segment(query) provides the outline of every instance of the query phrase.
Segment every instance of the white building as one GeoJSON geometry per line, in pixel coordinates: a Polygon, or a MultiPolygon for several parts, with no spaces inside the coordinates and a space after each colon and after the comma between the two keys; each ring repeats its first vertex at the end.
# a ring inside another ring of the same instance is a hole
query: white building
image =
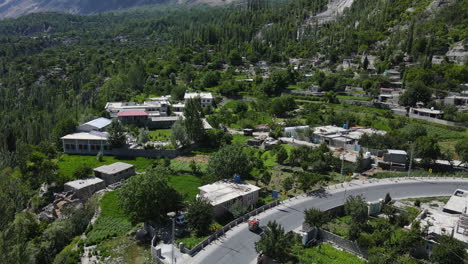
{"type": "Polygon", "coordinates": [[[226,181],[220,181],[210,184],[199,187],[200,193],[197,197],[202,197],[208,200],[209,203],[214,207],[214,211],[216,216],[220,216],[229,210],[229,209],[236,201],[240,201],[245,207],[250,207],[255,205],[258,201],[259,191],[261,188],[251,184],[245,183],[237,183],[230,181],[224,180],[226,181]]]}
{"type": "Polygon", "coordinates": [[[68,182],[64,184],[64,191],[67,192],[74,192],[77,197],[84,200],[88,198],[93,194],[98,191],[103,189],[107,187],[105,183],[102,179],[94,177],[90,178],[77,180],[68,182]]]}
{"type": "Polygon", "coordinates": [[[322,126],[313,128],[312,142],[318,144],[325,142],[330,146],[337,147],[344,147],[347,145],[351,146],[359,144],[359,139],[365,134],[371,135],[372,134],[376,134],[385,135],[386,133],[385,131],[377,130],[372,128],[354,127],[348,129],[340,127],[334,126],[322,126]]]}
{"type": "Polygon", "coordinates": [[[95,176],[105,181],[106,185],[109,185],[120,181],[128,178],[134,175],[135,175],[135,169],[134,165],[126,163],[121,162],[117,162],[109,165],[105,165],[95,168],[94,171],[95,176]]]}
{"type": "Polygon", "coordinates": [[[200,98],[202,107],[204,108],[213,106],[213,95],[210,93],[194,93],[186,92],[184,96],[185,104],[189,99],[193,99],[198,97],[200,98]]]}
{"type": "Polygon", "coordinates": [[[410,111],[410,113],[421,116],[424,116],[434,118],[441,118],[444,112],[441,110],[436,110],[433,108],[430,109],[426,108],[411,108],[410,111]]]}
{"type": "Polygon", "coordinates": [[[106,118],[101,117],[87,122],[78,126],[77,129],[77,131],[82,132],[99,131],[103,132],[107,126],[111,124],[112,121],[111,120],[106,118]]]}
{"type": "Polygon", "coordinates": [[[146,111],[151,116],[168,116],[169,108],[171,103],[167,101],[146,101],[141,104],[134,102],[108,102],[105,107],[105,109],[110,115],[113,118],[117,117],[118,113],[126,111],[146,111]]]}
{"type": "Polygon", "coordinates": [[[107,132],[93,131],[88,132],[80,132],[71,134],[61,137],[63,148],[64,153],[69,154],[97,154],[101,149],[104,151],[111,150],[111,148],[107,141],[109,135],[107,132]]]}
{"type": "Polygon", "coordinates": [[[468,191],[459,189],[457,189],[442,210],[434,208],[425,209],[416,219],[416,221],[420,221],[420,225],[422,229],[428,227],[427,231],[429,242],[429,248],[433,243],[437,243],[437,237],[441,235],[448,235],[468,245],[468,215],[466,214],[468,201],[468,191]]]}

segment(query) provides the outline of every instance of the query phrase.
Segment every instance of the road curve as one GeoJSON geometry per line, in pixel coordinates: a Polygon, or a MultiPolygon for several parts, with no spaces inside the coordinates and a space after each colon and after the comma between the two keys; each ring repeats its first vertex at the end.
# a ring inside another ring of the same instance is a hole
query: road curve
{"type": "MultiPolygon", "coordinates": [[[[327,210],[342,205],[348,196],[361,194],[365,197],[367,201],[376,201],[381,198],[385,198],[386,193],[390,193],[393,199],[398,199],[422,197],[445,196],[450,196],[456,188],[468,189],[468,179],[452,178],[412,178],[410,181],[403,178],[363,181],[353,181],[348,183],[331,186],[326,188],[324,192],[310,196],[302,196],[285,201],[280,205],[265,212],[257,216],[260,220],[262,224],[275,220],[283,226],[286,231],[293,230],[299,227],[302,223],[304,210],[312,207],[327,210]]],[[[256,263],[255,242],[259,240],[259,236],[249,231],[245,222],[227,232],[225,236],[213,242],[188,261],[188,263],[199,264],[237,264],[256,263]]]]}

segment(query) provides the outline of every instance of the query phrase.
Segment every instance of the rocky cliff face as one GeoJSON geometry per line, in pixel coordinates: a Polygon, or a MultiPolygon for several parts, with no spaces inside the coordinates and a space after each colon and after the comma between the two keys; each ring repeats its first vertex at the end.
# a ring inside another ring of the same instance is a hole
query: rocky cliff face
{"type": "Polygon", "coordinates": [[[157,4],[170,2],[170,0],[0,0],[0,19],[11,17],[15,17],[30,13],[39,12],[58,12],[78,14],[92,14],[112,10],[117,10],[149,4],[157,4]]]}

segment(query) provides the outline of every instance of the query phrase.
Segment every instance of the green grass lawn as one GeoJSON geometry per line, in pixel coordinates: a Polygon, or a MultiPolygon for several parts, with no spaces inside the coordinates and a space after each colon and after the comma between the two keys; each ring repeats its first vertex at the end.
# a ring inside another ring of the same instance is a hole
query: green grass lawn
{"type": "Polygon", "coordinates": [[[298,85],[288,85],[288,87],[286,88],[293,90],[304,90],[304,88],[302,86],[298,85]]]}
{"type": "Polygon", "coordinates": [[[249,139],[254,138],[250,136],[246,136],[239,134],[235,134],[234,133],[232,142],[233,144],[237,143],[242,144],[246,143],[249,139]]]}
{"type": "Polygon", "coordinates": [[[331,244],[323,243],[320,248],[318,246],[311,248],[302,249],[295,250],[295,254],[298,258],[300,263],[315,263],[338,264],[362,264],[366,263],[365,261],[352,254],[345,251],[339,250],[330,245],[331,244]]]}
{"type": "Polygon", "coordinates": [[[176,240],[176,242],[177,246],[180,242],[184,243],[184,247],[188,249],[191,249],[207,238],[207,236],[199,237],[194,236],[190,236],[190,237],[181,238],[176,240]]]}
{"type": "Polygon", "coordinates": [[[324,229],[328,230],[329,231],[342,237],[347,238],[349,230],[349,226],[350,216],[345,216],[341,217],[335,218],[334,219],[325,225],[324,229]]]}
{"type": "Polygon", "coordinates": [[[337,97],[338,99],[347,100],[352,100],[365,101],[369,101],[372,99],[368,97],[352,96],[338,95],[337,97]]]}
{"type": "MultiPolygon", "coordinates": [[[[187,161],[171,160],[171,168],[176,172],[187,172],[191,173],[192,171],[191,167],[190,169],[190,163],[192,162],[187,161]]],[[[202,172],[205,172],[207,168],[208,164],[198,163],[197,164],[198,169],[202,172]]]]}
{"type": "Polygon", "coordinates": [[[150,134],[151,141],[166,141],[170,140],[171,134],[171,129],[156,129],[158,130],[153,130],[149,131],[149,136],[150,134]]]}
{"type": "Polygon", "coordinates": [[[60,158],[58,165],[59,169],[59,173],[70,179],[73,179],[73,173],[79,168],[86,166],[93,168],[99,167],[99,166],[111,164],[117,162],[123,162],[135,165],[137,171],[141,171],[146,169],[150,165],[153,163],[154,159],[144,158],[140,157],[132,158],[127,158],[111,156],[104,156],[103,161],[99,162],[96,158],[96,156],[72,155],[63,154],[60,158]]]}
{"type": "Polygon", "coordinates": [[[118,190],[114,191],[105,193],[100,202],[101,213],[96,221],[92,226],[91,232],[88,230],[87,234],[87,238],[84,244],[90,245],[94,245],[99,243],[110,238],[116,237],[126,233],[131,230],[133,226],[128,218],[125,214],[122,208],[120,208],[118,201],[118,195],[119,191],[118,190]]]}
{"type": "Polygon", "coordinates": [[[171,176],[169,179],[169,184],[174,188],[180,193],[184,195],[186,200],[190,200],[195,199],[196,195],[199,193],[198,187],[201,186],[201,179],[198,177],[187,175],[178,175],[176,176],[171,176]]]}

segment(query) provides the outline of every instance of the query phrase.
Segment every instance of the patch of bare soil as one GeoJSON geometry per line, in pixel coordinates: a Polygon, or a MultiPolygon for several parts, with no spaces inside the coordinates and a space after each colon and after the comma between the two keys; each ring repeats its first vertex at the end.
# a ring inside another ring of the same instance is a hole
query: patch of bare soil
{"type": "Polygon", "coordinates": [[[176,158],[175,159],[175,160],[180,161],[186,162],[190,162],[193,160],[197,163],[207,164],[209,160],[209,156],[208,155],[196,154],[197,155],[184,156],[180,156],[176,158]]]}

